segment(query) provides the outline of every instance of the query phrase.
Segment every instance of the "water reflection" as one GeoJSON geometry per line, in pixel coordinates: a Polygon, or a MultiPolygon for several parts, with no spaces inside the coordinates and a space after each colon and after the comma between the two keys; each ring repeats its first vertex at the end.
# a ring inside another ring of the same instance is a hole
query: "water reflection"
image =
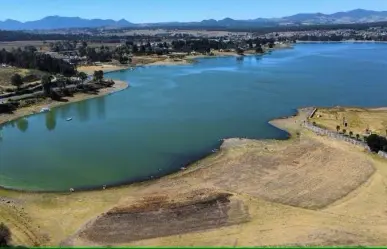
{"type": "Polygon", "coordinates": [[[55,109],[50,111],[45,114],[45,123],[47,130],[51,131],[55,129],[56,127],[56,113],[55,109]]]}
{"type": "Polygon", "coordinates": [[[14,128],[15,126],[15,120],[11,120],[13,121],[9,121],[9,123],[8,123],[10,126],[14,128]]]}
{"type": "Polygon", "coordinates": [[[85,101],[81,102],[78,102],[76,107],[78,114],[80,122],[81,121],[88,121],[90,116],[90,110],[89,101],[85,101]]]}
{"type": "Polygon", "coordinates": [[[244,56],[240,55],[236,57],[237,62],[243,62],[244,58],[244,56]]]}
{"type": "Polygon", "coordinates": [[[105,97],[98,97],[100,98],[96,98],[97,104],[97,109],[98,117],[102,118],[100,119],[105,119],[105,97]]]}
{"type": "Polygon", "coordinates": [[[63,106],[59,109],[60,111],[60,117],[63,119],[65,119],[69,117],[70,109],[71,111],[71,106],[69,105],[65,105],[63,106]]]}
{"type": "Polygon", "coordinates": [[[28,127],[28,120],[25,118],[20,118],[22,119],[18,119],[16,122],[16,125],[18,129],[22,132],[23,132],[27,131],[28,127]]]}

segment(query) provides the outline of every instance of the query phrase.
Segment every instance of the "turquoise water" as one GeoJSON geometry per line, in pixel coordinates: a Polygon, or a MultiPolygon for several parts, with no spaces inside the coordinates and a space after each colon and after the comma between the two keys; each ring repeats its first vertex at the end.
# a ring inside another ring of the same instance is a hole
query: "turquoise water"
{"type": "Polygon", "coordinates": [[[129,81],[131,88],[115,94],[57,108],[48,113],[35,115],[3,126],[0,144],[0,185],[9,188],[38,191],[66,191],[70,188],[89,188],[144,180],[174,172],[184,165],[209,153],[219,145],[219,139],[230,137],[266,138],[285,139],[287,134],[267,124],[270,119],[293,114],[298,107],[314,105],[332,106],[336,105],[387,106],[387,44],[301,44],[290,50],[281,50],[262,56],[250,56],[239,62],[234,57],[203,59],[197,64],[180,66],[159,66],[140,68],[136,70],[111,73],[108,77],[129,81]],[[67,117],[73,117],[72,121],[66,122],[67,117]]]}

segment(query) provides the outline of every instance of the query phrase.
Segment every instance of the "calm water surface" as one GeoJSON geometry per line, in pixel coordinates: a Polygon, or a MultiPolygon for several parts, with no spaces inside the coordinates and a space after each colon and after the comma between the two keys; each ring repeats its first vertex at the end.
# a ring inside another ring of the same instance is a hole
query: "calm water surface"
{"type": "Polygon", "coordinates": [[[271,119],[292,114],[297,107],[315,105],[331,106],[336,105],[387,106],[387,44],[301,44],[290,50],[276,51],[269,55],[247,57],[242,61],[236,61],[235,57],[203,59],[196,65],[140,68],[136,70],[111,73],[109,77],[129,81],[132,87],[116,94],[56,108],[47,114],[40,114],[16,121],[2,127],[0,146],[0,185],[10,188],[32,190],[66,191],[70,188],[84,188],[143,180],[173,172],[192,160],[198,159],[219,145],[219,139],[229,137],[270,138],[285,139],[288,135],[266,123],[271,119]],[[69,117],[74,117],[71,122],[64,121],[69,117]]]}

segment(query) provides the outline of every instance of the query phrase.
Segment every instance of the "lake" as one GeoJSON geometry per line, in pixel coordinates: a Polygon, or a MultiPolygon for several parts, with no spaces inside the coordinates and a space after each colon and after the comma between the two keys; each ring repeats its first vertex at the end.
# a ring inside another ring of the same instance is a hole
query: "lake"
{"type": "Polygon", "coordinates": [[[286,139],[288,134],[266,123],[272,119],[293,114],[298,107],[317,105],[322,106],[387,106],[387,44],[358,44],[300,44],[289,50],[279,50],[263,56],[246,56],[243,61],[237,61],[235,57],[200,59],[198,64],[178,66],[154,66],[111,73],[107,77],[128,81],[132,87],[115,94],[55,108],[51,112],[30,116],[5,125],[1,128],[0,153],[0,186],[21,190],[38,191],[67,191],[71,188],[84,189],[141,181],[171,173],[209,153],[220,145],[219,139],[231,137],[244,137],[262,139],[286,139]],[[72,121],[65,120],[72,116],[72,121]]]}

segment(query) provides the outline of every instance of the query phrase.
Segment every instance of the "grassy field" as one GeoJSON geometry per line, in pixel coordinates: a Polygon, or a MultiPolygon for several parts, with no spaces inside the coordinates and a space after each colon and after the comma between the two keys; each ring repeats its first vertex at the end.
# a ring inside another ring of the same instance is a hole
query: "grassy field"
{"type": "Polygon", "coordinates": [[[46,41],[46,43],[43,42],[45,41],[14,41],[10,42],[0,42],[0,50],[4,49],[8,51],[11,51],[12,49],[23,48],[27,46],[35,46],[38,50],[44,51],[48,51],[49,49],[49,43],[54,41],[46,41]]]}
{"type": "Polygon", "coordinates": [[[366,153],[359,148],[347,143],[316,135],[300,126],[306,116],[306,112],[301,112],[299,116],[272,121],[276,126],[291,132],[293,138],[285,141],[267,140],[227,139],[218,152],[192,165],[183,171],[157,180],[116,188],[94,191],[57,194],[34,194],[0,190],[0,216],[13,231],[13,243],[28,245],[78,245],[189,246],[248,246],[271,245],[380,245],[387,244],[387,232],[386,199],[387,161],[366,153]],[[174,224],[173,228],[167,225],[170,220],[174,224]]]}
{"type": "Polygon", "coordinates": [[[354,134],[358,134],[361,136],[365,135],[367,128],[371,132],[383,136],[387,136],[387,108],[375,108],[375,109],[334,107],[335,108],[318,108],[314,116],[309,120],[312,122],[316,122],[317,125],[326,128],[330,130],[336,131],[336,127],[340,125],[340,130],[346,129],[347,135],[351,130],[354,134]],[[348,123],[346,128],[344,122],[348,123]]]}

